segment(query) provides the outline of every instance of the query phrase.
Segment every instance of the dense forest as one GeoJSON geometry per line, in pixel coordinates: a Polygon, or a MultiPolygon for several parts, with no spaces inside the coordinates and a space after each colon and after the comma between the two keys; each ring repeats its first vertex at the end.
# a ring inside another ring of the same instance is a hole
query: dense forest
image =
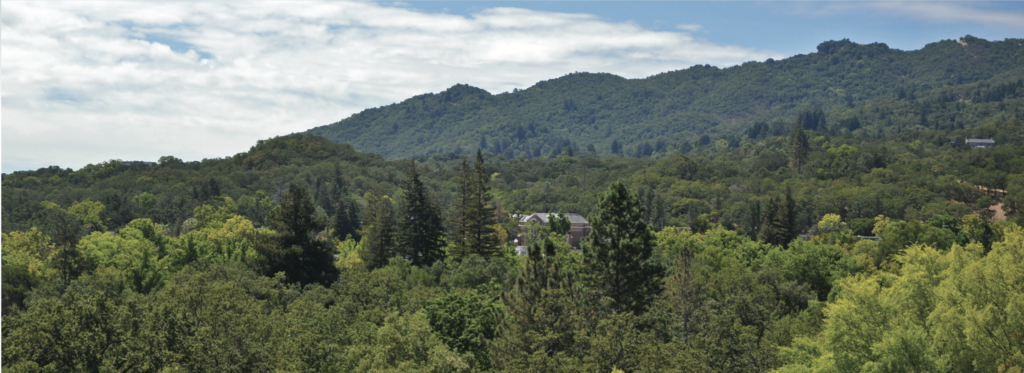
{"type": "MultiPolygon", "coordinates": [[[[560,151],[514,152],[494,148],[492,137],[420,154],[370,154],[310,133],[261,140],[247,152],[189,163],[169,155],[152,164],[112,160],[73,170],[56,166],[2,175],[2,366],[13,371],[270,371],[577,372],[687,371],[698,372],[1021,371],[1024,367],[1024,130],[1022,71],[1006,73],[964,61],[954,82],[902,60],[925,53],[970,51],[994,67],[1012,44],[965,38],[966,45],[946,41],[912,53],[841,42],[823,44],[825,51],[776,63],[875,48],[924,83],[888,86],[865,82],[843,105],[794,105],[784,109],[747,108],[726,136],[702,142],[667,136],[663,147],[610,137],[610,144],[573,140],[560,151]],[[530,254],[515,255],[520,215],[535,212],[577,213],[587,217],[594,230],[577,248],[567,245],[565,224],[523,226],[530,254]],[[994,148],[971,148],[964,138],[992,138],[994,148]],[[857,95],[872,90],[886,91],[871,100],[857,95]]],[[[661,125],[625,121],[617,131],[632,133],[661,125]]],[[[945,66],[942,59],[926,53],[922,63],[945,66]]],[[[509,95],[539,94],[536,87],[509,95]]]]}
{"type": "Polygon", "coordinates": [[[472,153],[478,148],[513,158],[522,155],[535,157],[589,149],[628,156],[657,157],[685,154],[694,148],[713,146],[719,139],[736,146],[754,123],[762,122],[764,135],[786,135],[791,121],[798,113],[822,109],[822,116],[812,118],[812,126],[821,133],[879,139],[907,129],[959,129],[999,119],[1001,114],[1020,115],[1024,107],[1024,93],[1019,82],[1024,73],[1024,48],[1021,39],[990,41],[967,36],[960,39],[936,42],[914,51],[894,50],[881,43],[862,45],[847,40],[822,42],[814,53],[723,68],[701,65],[639,79],[626,79],[609,74],[575,73],[539,83],[525,89],[496,94],[466,85],[456,85],[440,93],[419,95],[399,103],[365,110],[335,123],[306,131],[342,143],[352,144],[357,151],[379,154],[390,160],[455,152],[472,153]]]}

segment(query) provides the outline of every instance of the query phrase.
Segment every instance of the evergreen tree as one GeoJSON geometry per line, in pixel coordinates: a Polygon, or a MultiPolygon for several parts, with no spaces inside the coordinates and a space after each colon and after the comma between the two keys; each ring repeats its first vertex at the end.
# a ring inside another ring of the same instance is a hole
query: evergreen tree
{"type": "Polygon", "coordinates": [[[529,260],[510,291],[503,293],[501,298],[508,316],[498,327],[495,338],[491,345],[495,366],[512,371],[535,370],[537,362],[552,363],[544,360],[538,361],[536,357],[565,357],[579,352],[577,347],[581,326],[585,319],[582,304],[587,304],[586,293],[576,280],[574,273],[565,269],[563,261],[553,256],[542,256],[541,252],[554,251],[554,244],[546,237],[544,243],[533,243],[529,250],[529,260]]]}
{"type": "Polygon", "coordinates": [[[361,237],[359,233],[360,227],[360,221],[359,217],[360,209],[358,203],[348,196],[347,182],[344,178],[339,164],[335,164],[333,169],[329,192],[331,197],[331,202],[332,208],[327,212],[332,216],[330,226],[333,230],[334,235],[339,239],[344,240],[350,237],[358,241],[361,237]]]}
{"type": "Polygon", "coordinates": [[[344,240],[350,237],[358,241],[361,239],[360,230],[361,226],[359,216],[360,209],[358,203],[345,196],[343,196],[338,199],[335,209],[335,214],[331,221],[331,227],[335,236],[339,239],[344,240]]]}
{"type": "Polygon", "coordinates": [[[632,312],[639,315],[645,311],[655,296],[661,292],[661,281],[664,268],[649,262],[655,243],[655,236],[643,219],[643,207],[637,199],[636,195],[628,190],[622,182],[614,182],[599,199],[598,206],[601,210],[590,219],[593,229],[587,240],[588,245],[585,250],[584,272],[590,288],[596,291],[599,296],[611,298],[614,302],[612,306],[614,312],[632,312]]]}
{"type": "Polygon", "coordinates": [[[381,267],[387,264],[389,259],[397,254],[395,249],[396,237],[396,227],[392,199],[379,190],[366,193],[367,205],[365,219],[367,224],[363,227],[361,244],[362,248],[360,255],[368,268],[373,269],[381,267]]]}
{"type": "Polygon", "coordinates": [[[808,159],[808,145],[806,137],[799,123],[793,129],[790,140],[790,166],[799,174],[801,173],[801,169],[808,159]]]}
{"type": "Polygon", "coordinates": [[[264,275],[272,276],[278,272],[285,272],[288,280],[304,284],[317,283],[327,286],[338,278],[339,270],[334,266],[333,250],[325,241],[317,239],[315,235],[327,226],[322,220],[316,219],[314,202],[307,189],[293,183],[289,187],[288,193],[284,195],[279,206],[270,212],[267,218],[269,224],[277,233],[276,237],[257,237],[255,245],[266,260],[256,267],[260,267],[264,275]]]}
{"type": "Polygon", "coordinates": [[[403,186],[404,194],[404,203],[401,213],[400,233],[401,247],[406,250],[413,264],[420,266],[431,266],[435,261],[443,259],[444,233],[439,209],[432,201],[419,177],[414,159],[411,164],[407,180],[403,186]]]}
{"type": "Polygon", "coordinates": [[[760,231],[757,237],[760,241],[774,245],[785,247],[798,235],[798,229],[796,225],[796,211],[795,202],[792,198],[790,187],[786,187],[785,195],[783,199],[773,198],[766,204],[760,231]]]}
{"type": "Polygon", "coordinates": [[[496,219],[494,211],[495,207],[491,205],[490,189],[488,185],[490,177],[485,168],[482,153],[478,150],[475,165],[471,171],[465,160],[462,165],[459,183],[459,194],[456,209],[456,218],[453,224],[456,231],[454,235],[456,239],[454,253],[460,259],[474,253],[484,256],[493,256],[499,253],[499,243],[494,230],[496,219]]]}
{"type": "Polygon", "coordinates": [[[460,167],[459,178],[457,183],[458,189],[456,197],[452,221],[450,222],[451,228],[451,232],[450,236],[454,245],[449,254],[461,260],[469,256],[472,252],[469,242],[471,218],[471,203],[472,199],[471,190],[472,190],[470,181],[472,177],[467,161],[464,158],[460,167]]]}
{"type": "Polygon", "coordinates": [[[498,255],[500,244],[495,233],[494,227],[496,223],[495,208],[492,202],[489,185],[490,175],[486,170],[481,151],[478,150],[472,178],[472,203],[470,227],[470,245],[474,253],[484,256],[498,255]]]}

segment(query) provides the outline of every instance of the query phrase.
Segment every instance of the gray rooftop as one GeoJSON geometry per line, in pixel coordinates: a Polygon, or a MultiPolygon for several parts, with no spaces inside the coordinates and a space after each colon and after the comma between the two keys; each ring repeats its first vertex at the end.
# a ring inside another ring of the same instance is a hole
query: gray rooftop
{"type": "MultiPolygon", "coordinates": [[[[549,224],[549,217],[553,213],[535,213],[528,215],[524,216],[520,219],[520,223],[524,223],[528,222],[531,218],[535,216],[539,218],[543,224],[549,224]]],[[[569,219],[570,223],[575,224],[590,224],[583,216],[573,213],[565,213],[564,215],[569,219]]]]}
{"type": "Polygon", "coordinates": [[[993,144],[996,142],[992,139],[976,139],[966,138],[965,141],[969,144],[993,144]]]}

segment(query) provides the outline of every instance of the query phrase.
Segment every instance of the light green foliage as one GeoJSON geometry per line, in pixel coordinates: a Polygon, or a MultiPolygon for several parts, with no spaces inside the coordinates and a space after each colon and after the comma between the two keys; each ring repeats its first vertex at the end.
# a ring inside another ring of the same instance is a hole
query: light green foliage
{"type": "Polygon", "coordinates": [[[826,307],[824,329],[818,337],[799,339],[792,347],[784,348],[782,355],[790,365],[779,371],[1018,371],[1024,364],[1024,341],[1016,331],[1024,327],[1024,268],[1019,265],[1024,258],[1024,230],[1016,226],[1007,232],[1004,240],[993,244],[993,250],[984,256],[981,244],[954,245],[945,253],[927,246],[913,245],[894,258],[901,265],[898,273],[881,272],[850,277],[841,282],[842,289],[836,301],[826,307]]]}
{"type": "Polygon", "coordinates": [[[260,254],[256,251],[252,238],[257,234],[257,230],[249,220],[237,215],[233,215],[224,221],[209,225],[205,228],[194,230],[174,240],[172,244],[173,249],[169,253],[173,267],[178,268],[201,259],[206,261],[225,264],[230,263],[248,263],[258,258],[260,254]]]}
{"type": "Polygon", "coordinates": [[[385,320],[384,325],[374,330],[366,342],[353,353],[359,354],[359,364],[351,371],[362,372],[454,372],[469,371],[470,366],[465,360],[466,356],[461,356],[447,348],[439,337],[432,332],[426,316],[422,312],[401,316],[392,315],[385,320]]]}
{"type": "Polygon", "coordinates": [[[105,207],[103,204],[97,201],[85,201],[81,202],[75,202],[66,210],[70,213],[76,216],[84,227],[92,231],[105,231],[106,229],[102,215],[104,213],[105,207]]]}
{"type": "Polygon", "coordinates": [[[812,230],[814,237],[814,241],[822,243],[844,247],[851,245],[854,241],[854,232],[848,227],[847,223],[841,221],[841,218],[835,214],[826,214],[812,230]]]}
{"type": "Polygon", "coordinates": [[[336,250],[338,257],[335,262],[335,266],[343,270],[350,270],[358,266],[364,266],[364,262],[360,257],[361,248],[359,242],[348,235],[344,241],[336,241],[335,244],[336,250]]]}
{"type": "Polygon", "coordinates": [[[0,241],[2,248],[3,266],[23,267],[32,275],[51,281],[56,274],[56,269],[50,264],[56,252],[56,248],[49,238],[33,226],[28,232],[17,232],[3,233],[0,241]]]}
{"type": "Polygon", "coordinates": [[[218,207],[208,205],[197,206],[194,210],[194,218],[196,222],[194,229],[212,228],[216,229],[221,227],[226,221],[235,215],[236,205],[230,197],[219,197],[223,204],[218,207]]]}
{"type": "Polygon", "coordinates": [[[95,268],[109,267],[117,270],[119,275],[132,290],[142,293],[147,293],[162,286],[167,275],[170,257],[160,259],[160,249],[155,242],[147,238],[144,231],[133,227],[124,227],[118,234],[114,235],[99,232],[95,232],[83,238],[80,242],[82,253],[95,268]]]}

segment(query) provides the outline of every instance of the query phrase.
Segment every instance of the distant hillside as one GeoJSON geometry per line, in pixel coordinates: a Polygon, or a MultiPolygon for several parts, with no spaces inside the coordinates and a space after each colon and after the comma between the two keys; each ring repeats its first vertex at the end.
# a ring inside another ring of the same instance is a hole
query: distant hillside
{"type": "Polygon", "coordinates": [[[591,144],[596,152],[616,152],[637,157],[684,153],[712,146],[738,146],[744,137],[753,138],[787,133],[801,112],[805,128],[829,134],[846,134],[862,137],[883,137],[907,129],[960,129],[1018,113],[1024,105],[1024,47],[1020,38],[993,42],[967,36],[958,41],[944,40],[915,51],[899,51],[880,43],[863,45],[846,40],[824,42],[817,47],[817,52],[776,61],[750,62],[724,69],[702,65],[632,80],[605,73],[577,73],[541,82],[527,89],[494,95],[469,85],[456,85],[440,93],[415,96],[400,103],[366,110],[341,121],[306,131],[340,143],[350,143],[357,151],[377,153],[391,160],[440,153],[472,151],[479,147],[496,154],[537,156],[587,150],[591,144]]]}

